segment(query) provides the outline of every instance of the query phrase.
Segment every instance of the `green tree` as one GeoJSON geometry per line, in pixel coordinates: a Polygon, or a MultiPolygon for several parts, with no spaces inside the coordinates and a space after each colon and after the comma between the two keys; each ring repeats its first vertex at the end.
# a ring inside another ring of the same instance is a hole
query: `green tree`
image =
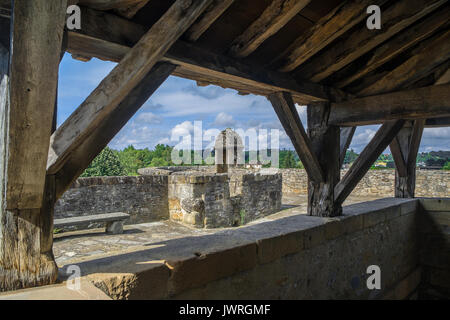
{"type": "Polygon", "coordinates": [[[82,177],[99,176],[117,176],[124,175],[125,171],[120,161],[118,156],[118,152],[107,147],[92,161],[92,162],[87,169],[83,172],[82,177]]]}
{"type": "Polygon", "coordinates": [[[137,170],[140,168],[144,167],[144,165],[140,159],[138,157],[138,150],[134,148],[135,147],[131,145],[119,152],[119,158],[121,163],[124,168],[126,176],[127,175],[137,175],[137,170]]]}
{"type": "Polygon", "coordinates": [[[289,151],[284,158],[282,165],[283,168],[295,168],[297,167],[297,163],[295,159],[294,152],[290,151],[289,151]]]}
{"type": "Polygon", "coordinates": [[[443,170],[450,170],[450,161],[447,161],[443,167],[443,170]]]}
{"type": "Polygon", "coordinates": [[[153,158],[153,159],[150,164],[150,167],[161,167],[168,166],[169,164],[165,159],[161,158],[153,158]]]}
{"type": "Polygon", "coordinates": [[[356,153],[355,153],[353,149],[349,149],[351,150],[347,150],[344,160],[344,163],[347,164],[353,163],[358,157],[359,155],[356,153]]]}

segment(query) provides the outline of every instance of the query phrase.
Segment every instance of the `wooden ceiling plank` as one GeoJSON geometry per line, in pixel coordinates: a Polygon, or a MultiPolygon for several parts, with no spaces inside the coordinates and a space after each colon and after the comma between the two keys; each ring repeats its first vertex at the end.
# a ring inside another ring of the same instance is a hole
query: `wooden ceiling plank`
{"type": "Polygon", "coordinates": [[[427,17],[424,21],[412,26],[395,36],[379,47],[372,51],[370,59],[360,68],[349,76],[346,77],[335,82],[335,87],[342,88],[363,77],[394,58],[403,52],[411,48],[430,36],[440,28],[450,24],[450,10],[438,10],[429,17],[427,17]]]}
{"type": "Polygon", "coordinates": [[[114,11],[118,13],[120,15],[127,18],[128,19],[130,19],[134,17],[140,9],[141,9],[146,5],[147,5],[150,0],[143,0],[139,2],[131,5],[127,7],[114,9],[114,11]]]}
{"type": "Polygon", "coordinates": [[[448,70],[434,83],[437,85],[444,84],[448,84],[450,81],[450,69],[446,69],[448,70]]]}
{"type": "Polygon", "coordinates": [[[108,10],[122,8],[126,8],[146,1],[148,0],[77,0],[78,4],[99,10],[108,10]]]}
{"type": "Polygon", "coordinates": [[[148,31],[99,85],[76,110],[55,132],[52,136],[47,165],[47,174],[53,174],[59,170],[74,149],[80,145],[93,131],[103,121],[115,110],[120,103],[142,80],[151,69],[164,55],[167,51],[207,7],[211,2],[207,0],[195,0],[191,1],[177,0],[152,28],[148,31]]]}
{"type": "Polygon", "coordinates": [[[392,6],[383,11],[383,24],[381,30],[370,30],[362,26],[344,39],[335,43],[328,49],[315,56],[295,71],[304,78],[315,82],[319,82],[346,66],[403,30],[422,18],[447,3],[447,0],[408,0],[397,2],[392,6]]]}
{"type": "Polygon", "coordinates": [[[210,6],[194,24],[187,31],[185,36],[187,40],[194,42],[198,40],[209,28],[226,10],[230,7],[234,0],[215,0],[210,6]]]}
{"type": "Polygon", "coordinates": [[[443,85],[437,85],[416,89],[407,90],[391,93],[355,99],[339,103],[333,103],[331,107],[331,111],[329,119],[329,123],[333,125],[348,126],[354,126],[380,123],[387,120],[402,119],[418,119],[450,116],[450,83],[443,85]]]}
{"type": "Polygon", "coordinates": [[[335,40],[353,27],[367,17],[366,10],[369,5],[382,5],[388,0],[362,0],[358,1],[348,0],[338,6],[326,16],[321,19],[307,32],[299,37],[280,57],[276,59],[275,64],[281,64],[280,71],[287,72],[292,71],[305,62],[326,46],[330,44],[335,40]]]}
{"type": "Polygon", "coordinates": [[[446,61],[450,58],[450,30],[449,30],[434,37],[431,41],[421,43],[418,48],[415,49],[413,55],[403,63],[374,83],[357,92],[359,96],[366,96],[389,92],[405,87],[422,78],[438,66],[446,61]]]}
{"type": "Polygon", "coordinates": [[[307,5],[309,4],[311,0],[273,0],[271,4],[267,7],[259,18],[255,21],[238,37],[232,43],[230,50],[230,54],[235,57],[241,58],[249,56],[252,53],[267,39],[276,33],[282,28],[307,5]]]}

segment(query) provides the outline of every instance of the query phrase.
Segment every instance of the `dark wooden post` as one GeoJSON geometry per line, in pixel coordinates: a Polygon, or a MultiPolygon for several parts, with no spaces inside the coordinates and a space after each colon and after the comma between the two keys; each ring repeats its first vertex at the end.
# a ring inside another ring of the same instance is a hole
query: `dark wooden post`
{"type": "Polygon", "coordinates": [[[404,127],[391,142],[390,147],[396,165],[395,188],[395,197],[402,198],[414,198],[416,177],[416,160],[424,127],[425,123],[425,120],[415,120],[412,126],[404,127]]]}
{"type": "Polygon", "coordinates": [[[334,201],[334,189],[340,178],[341,157],[340,142],[340,128],[336,126],[331,126],[326,123],[330,112],[330,104],[326,102],[318,102],[308,105],[307,109],[308,123],[308,135],[311,142],[312,148],[316,155],[323,171],[323,180],[319,182],[309,179],[308,186],[308,214],[314,216],[337,216],[342,214],[342,209],[341,204],[334,201]]]}
{"type": "Polygon", "coordinates": [[[50,184],[45,181],[46,167],[56,93],[57,76],[67,0],[50,1],[46,0],[21,1],[17,0],[14,4],[10,25],[12,29],[1,27],[2,39],[9,38],[8,41],[1,40],[0,59],[1,92],[0,97],[0,142],[1,164],[0,179],[2,183],[0,199],[0,291],[5,291],[46,284],[54,283],[57,276],[57,267],[53,257],[51,245],[52,241],[51,213],[45,209],[45,188],[50,184]],[[15,46],[10,46],[8,42],[12,42],[15,46]]]}

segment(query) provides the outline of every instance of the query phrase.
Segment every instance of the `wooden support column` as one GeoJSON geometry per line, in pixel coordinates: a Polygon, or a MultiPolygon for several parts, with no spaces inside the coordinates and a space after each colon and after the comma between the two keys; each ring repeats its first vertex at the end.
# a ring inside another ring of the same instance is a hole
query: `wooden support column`
{"type": "Polygon", "coordinates": [[[50,221],[52,218],[45,208],[45,173],[55,102],[58,70],[67,3],[67,0],[34,0],[32,1],[14,1],[11,24],[2,24],[0,52],[0,151],[1,155],[0,176],[2,182],[0,198],[0,291],[4,291],[54,283],[57,276],[57,267],[51,250],[52,234],[50,221]],[[14,43],[13,48],[8,42],[14,43]],[[11,33],[8,26],[12,26],[11,33]]]}
{"type": "Polygon", "coordinates": [[[396,166],[395,189],[395,197],[402,198],[414,198],[416,174],[416,160],[425,123],[425,120],[416,120],[412,127],[404,127],[391,142],[390,147],[396,166]]]}
{"type": "Polygon", "coordinates": [[[340,178],[340,159],[341,155],[340,142],[340,128],[336,126],[330,126],[327,122],[330,111],[330,103],[324,102],[318,102],[308,105],[307,113],[308,119],[308,135],[311,142],[312,148],[318,159],[323,172],[323,179],[319,181],[308,180],[308,214],[314,216],[328,217],[342,215],[342,208],[340,203],[335,203],[334,198],[334,189],[340,178]]]}

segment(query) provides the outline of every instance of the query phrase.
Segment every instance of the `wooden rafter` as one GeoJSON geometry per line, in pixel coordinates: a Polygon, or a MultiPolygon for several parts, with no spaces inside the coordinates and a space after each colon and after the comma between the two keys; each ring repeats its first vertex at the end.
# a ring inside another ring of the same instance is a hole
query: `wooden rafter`
{"type": "Polygon", "coordinates": [[[405,29],[431,12],[446,4],[447,0],[410,0],[397,2],[390,7],[384,10],[382,14],[383,22],[382,30],[378,32],[363,27],[359,28],[347,36],[341,41],[336,42],[332,47],[315,56],[295,71],[304,78],[309,79],[314,82],[320,82],[342,68],[349,64],[387,40],[396,34],[405,29]]]}
{"type": "Polygon", "coordinates": [[[106,119],[109,115],[162,57],[167,51],[205,9],[211,1],[205,0],[190,1],[177,0],[164,15],[139,41],[125,56],[121,61],[80,106],[58,129],[52,136],[47,167],[47,173],[52,174],[57,172],[67,160],[70,153],[82,143],[102,121],[106,119]]]}
{"type": "Polygon", "coordinates": [[[348,0],[338,6],[330,13],[321,19],[307,32],[296,40],[277,60],[281,65],[280,70],[286,72],[292,71],[309,59],[326,46],[331,43],[361,21],[366,17],[366,10],[369,5],[383,5],[387,0],[362,0],[358,1],[348,0]]]}
{"type": "MultiPolygon", "coordinates": [[[[194,80],[229,88],[235,89],[241,92],[251,93],[266,96],[274,92],[285,91],[291,92],[295,102],[304,104],[313,101],[320,100],[341,101],[347,98],[344,92],[325,86],[306,81],[297,82],[287,74],[269,70],[249,63],[243,63],[235,59],[207,51],[193,44],[178,40],[175,44],[166,54],[164,60],[175,64],[179,66],[173,74],[194,80]]],[[[145,28],[132,22],[110,14],[104,13],[99,14],[93,10],[84,10],[84,27],[80,32],[68,31],[68,51],[75,54],[119,62],[132,46],[145,32],[145,28]]]]}
{"type": "Polygon", "coordinates": [[[133,18],[139,10],[143,8],[150,0],[143,0],[137,3],[136,3],[124,8],[118,8],[114,10],[120,15],[129,19],[133,18]]]}
{"type": "Polygon", "coordinates": [[[322,169],[316,155],[313,150],[309,139],[302,124],[290,93],[284,92],[277,92],[279,93],[274,93],[268,96],[268,98],[271,103],[287,134],[291,140],[301,160],[304,165],[310,179],[319,183],[324,180],[324,177],[322,169]]]}
{"type": "Polygon", "coordinates": [[[330,124],[342,126],[354,126],[381,123],[386,120],[403,119],[421,119],[450,116],[450,84],[439,85],[384,94],[351,100],[340,103],[333,103],[332,106],[329,121],[330,124]]]}
{"type": "Polygon", "coordinates": [[[234,41],[231,46],[230,51],[231,55],[235,57],[247,57],[252,53],[267,39],[279,31],[283,27],[308,4],[312,0],[273,0],[271,4],[266,9],[259,18],[255,21],[238,37],[234,41]]]}
{"type": "Polygon", "coordinates": [[[137,5],[143,2],[147,2],[147,0],[77,0],[78,4],[90,7],[99,10],[108,10],[122,8],[126,8],[135,5],[137,5]]]}
{"type": "Polygon", "coordinates": [[[211,25],[230,7],[234,0],[215,0],[210,6],[202,15],[187,31],[185,36],[187,40],[194,42],[199,39],[204,32],[206,32],[211,25]]]}
{"type": "MultiPolygon", "coordinates": [[[[342,70],[342,74],[348,74],[335,82],[335,86],[339,88],[343,88],[348,85],[368,74],[397,56],[430,36],[440,28],[450,25],[450,10],[443,8],[445,10],[439,10],[419,23],[411,26],[402,32],[398,34],[380,46],[370,53],[370,59],[359,68],[350,72],[346,71],[347,67],[342,70]]],[[[352,68],[349,65],[348,69],[352,68]]]]}
{"type": "Polygon", "coordinates": [[[441,64],[450,59],[450,31],[448,30],[437,35],[431,39],[420,44],[413,52],[412,56],[393,70],[384,75],[375,82],[361,90],[358,91],[358,96],[366,96],[398,90],[411,84],[425,76],[441,64]]]}
{"type": "Polygon", "coordinates": [[[405,122],[404,120],[395,120],[393,121],[388,121],[382,125],[375,135],[374,137],[362,152],[346,174],[336,186],[334,191],[336,203],[342,204],[373,164],[380,155],[387,147],[402,128],[405,122]]]}
{"type": "Polygon", "coordinates": [[[435,85],[447,84],[450,83],[450,69],[446,69],[448,70],[435,82],[435,85]]]}

